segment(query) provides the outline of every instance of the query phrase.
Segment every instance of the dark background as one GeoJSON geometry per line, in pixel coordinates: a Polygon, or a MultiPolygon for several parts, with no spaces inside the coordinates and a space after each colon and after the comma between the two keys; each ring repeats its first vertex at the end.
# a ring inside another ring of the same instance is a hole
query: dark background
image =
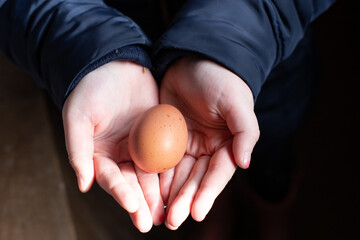
{"type": "MultiPolygon", "coordinates": [[[[167,230],[164,226],[154,227],[149,234],[141,234],[133,227],[127,214],[105,193],[96,185],[88,194],[82,194],[78,191],[74,174],[68,163],[63,138],[60,113],[55,108],[46,95],[30,79],[28,75],[15,67],[0,55],[0,76],[2,86],[0,92],[0,187],[0,239],[170,239],[199,239],[206,235],[205,239],[225,239],[225,232],[220,232],[221,238],[216,237],[216,228],[223,225],[231,234],[230,239],[254,239],[264,228],[259,228],[258,209],[259,202],[253,199],[251,190],[247,184],[245,171],[237,171],[236,175],[216,202],[210,214],[203,223],[196,223],[190,219],[178,230],[174,232],[167,230]]],[[[296,136],[296,147],[300,162],[294,187],[291,192],[292,200],[288,208],[289,217],[283,219],[280,225],[273,225],[283,216],[284,208],[274,207],[267,216],[274,219],[267,226],[274,231],[281,229],[286,230],[289,239],[360,239],[358,227],[360,223],[360,178],[359,174],[360,158],[358,154],[360,131],[359,84],[360,80],[359,19],[355,1],[339,1],[315,22],[317,37],[323,65],[320,89],[309,117],[296,136]]]]}

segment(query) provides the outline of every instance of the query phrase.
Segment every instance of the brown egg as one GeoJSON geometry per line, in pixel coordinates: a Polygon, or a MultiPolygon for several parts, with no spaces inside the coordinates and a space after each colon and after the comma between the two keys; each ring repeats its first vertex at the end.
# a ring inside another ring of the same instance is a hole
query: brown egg
{"type": "Polygon", "coordinates": [[[182,158],[186,150],[188,138],[188,132],[186,123],[184,118],[180,111],[172,105],[165,104],[161,104],[151,108],[136,119],[131,129],[129,137],[129,152],[132,159],[138,167],[147,172],[158,173],[163,172],[174,167],[182,158]]]}

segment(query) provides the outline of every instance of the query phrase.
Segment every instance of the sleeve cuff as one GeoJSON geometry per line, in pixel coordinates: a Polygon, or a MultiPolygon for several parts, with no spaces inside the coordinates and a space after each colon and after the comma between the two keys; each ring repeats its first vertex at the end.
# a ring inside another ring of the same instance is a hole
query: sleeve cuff
{"type": "Polygon", "coordinates": [[[59,109],[61,109],[66,99],[72,91],[85,75],[98,68],[105,64],[115,60],[123,60],[132,61],[147,68],[151,69],[152,67],[151,60],[149,56],[145,50],[142,47],[135,45],[128,46],[113,50],[104,56],[85,66],[75,77],[71,82],[67,89],[62,102],[58,104],[59,109]]]}

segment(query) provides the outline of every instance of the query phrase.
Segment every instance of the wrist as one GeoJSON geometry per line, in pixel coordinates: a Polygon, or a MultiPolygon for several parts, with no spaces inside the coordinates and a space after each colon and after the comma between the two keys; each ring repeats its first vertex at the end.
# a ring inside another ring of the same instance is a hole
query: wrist
{"type": "Polygon", "coordinates": [[[144,51],[142,47],[135,45],[131,45],[129,46],[123,47],[112,51],[104,56],[85,66],[75,77],[69,85],[65,93],[64,98],[64,102],[69,95],[78,84],[85,76],[101,67],[102,66],[109,63],[113,61],[120,60],[133,62],[143,66],[147,68],[151,68],[152,66],[150,58],[146,51],[144,51]]]}

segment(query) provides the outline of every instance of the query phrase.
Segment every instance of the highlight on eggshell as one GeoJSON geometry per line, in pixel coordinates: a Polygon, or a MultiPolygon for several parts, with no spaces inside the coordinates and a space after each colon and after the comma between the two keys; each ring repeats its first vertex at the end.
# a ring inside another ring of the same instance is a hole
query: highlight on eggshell
{"type": "Polygon", "coordinates": [[[159,104],[149,109],[136,119],[130,131],[129,138],[129,142],[128,146],[130,155],[135,164],[144,171],[152,173],[160,173],[172,168],[177,165],[184,155],[187,146],[188,138],[188,131],[185,119],[179,110],[174,106],[167,104],[159,104]]]}

